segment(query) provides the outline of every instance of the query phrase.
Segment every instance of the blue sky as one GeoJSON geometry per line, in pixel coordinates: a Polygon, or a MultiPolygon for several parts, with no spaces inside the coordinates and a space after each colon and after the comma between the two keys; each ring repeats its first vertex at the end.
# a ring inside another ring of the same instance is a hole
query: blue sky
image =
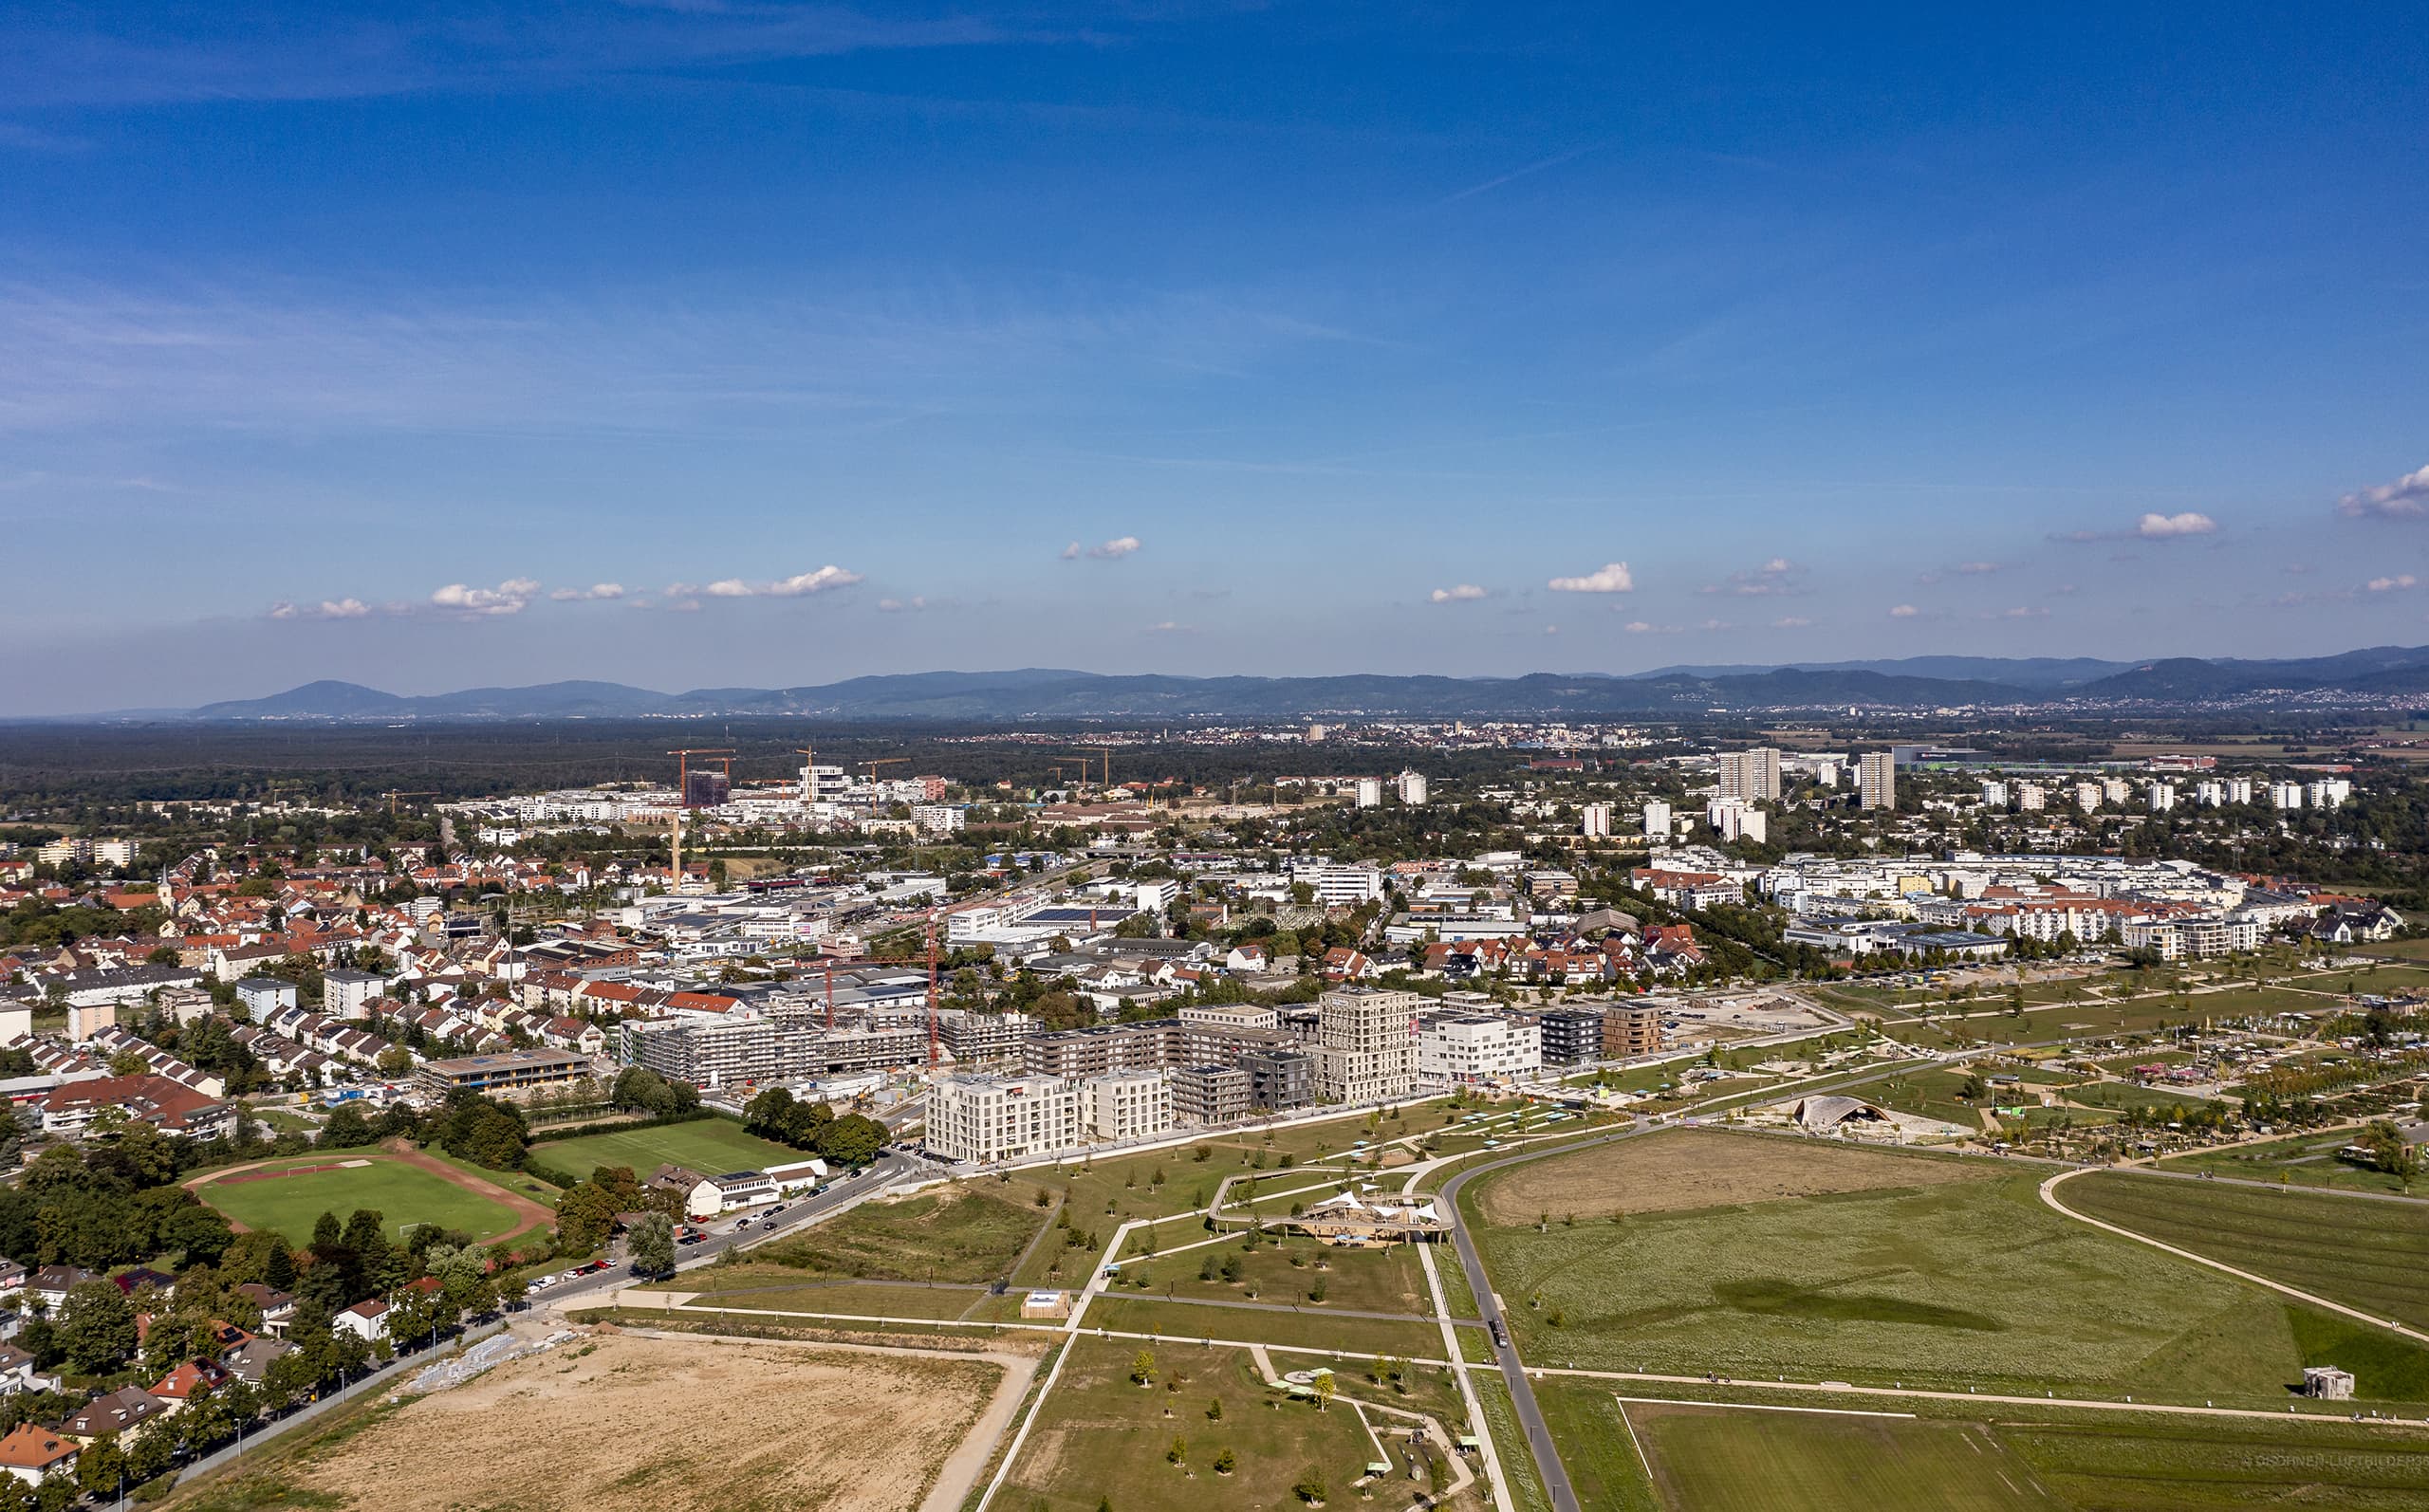
{"type": "Polygon", "coordinates": [[[2274,655],[2429,640],[2429,177],[2420,150],[2426,33],[2401,8],[2060,8],[1660,19],[1598,6],[1137,4],[854,8],[762,0],[265,7],[0,7],[0,520],[13,570],[0,622],[18,651],[0,713],[186,704],[336,675],[405,691],[584,675],[665,687],[805,684],[870,672],[1027,665],[1203,673],[1599,670],[1922,654],[2274,655]]]}

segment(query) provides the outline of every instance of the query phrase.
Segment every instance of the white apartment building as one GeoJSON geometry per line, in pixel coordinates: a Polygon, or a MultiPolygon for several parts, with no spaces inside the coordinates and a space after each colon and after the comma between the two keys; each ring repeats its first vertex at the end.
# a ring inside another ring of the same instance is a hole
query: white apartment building
{"type": "Polygon", "coordinates": [[[2308,802],[2314,808],[2336,809],[2350,798],[2351,783],[2344,779],[2328,779],[2307,784],[2306,792],[2308,802]]]}
{"type": "Polygon", "coordinates": [[[1581,816],[1581,836],[1587,839],[1607,839],[1611,836],[1616,804],[1606,802],[1597,802],[1585,804],[1581,816]]]}
{"type": "Polygon", "coordinates": [[[1424,1015],[1419,1022],[1418,1072],[1420,1081],[1429,1086],[1453,1085],[1532,1076],[1542,1068],[1540,1025],[1493,1014],[1436,1014],[1424,1015]]]}
{"type": "Polygon", "coordinates": [[[1325,1100],[1351,1102],[1378,1101],[1408,1096],[1415,1086],[1418,1070],[1417,1016],[1428,1001],[1416,993],[1377,989],[1346,988],[1326,992],[1318,999],[1317,1091],[1325,1100]]]}
{"type": "Polygon", "coordinates": [[[2258,949],[2265,932],[2256,919],[2210,916],[2128,922],[2121,926],[2120,938],[2128,949],[2154,949],[2163,961],[2205,958],[2258,949]]]}
{"type": "Polygon", "coordinates": [[[1666,840],[1671,837],[1673,819],[1671,807],[1666,802],[1653,801],[1645,802],[1642,808],[1642,832],[1647,838],[1666,840]]]}
{"type": "Polygon", "coordinates": [[[2251,779],[2231,779],[2226,784],[2226,802],[2230,803],[2244,804],[2253,802],[2255,796],[2255,785],[2251,779]]]}
{"type": "Polygon", "coordinates": [[[2277,782],[2270,784],[2268,790],[2269,802],[2273,808],[2283,811],[2298,810],[2304,806],[2305,789],[2303,784],[2290,782],[2277,782]]]}
{"type": "Polygon", "coordinates": [[[2100,784],[2104,802],[2121,805],[2128,801],[2132,790],[2130,783],[2125,778],[2104,778],[2100,784]]]}
{"type": "Polygon", "coordinates": [[[1009,1077],[963,1075],[941,1078],[930,1089],[924,1137],[929,1151],[949,1161],[991,1163],[1068,1149],[1082,1142],[1081,1097],[1070,1082],[1049,1076],[1009,1077]]]}
{"type": "Polygon", "coordinates": [[[1354,791],[1356,806],[1362,808],[1381,807],[1382,801],[1382,781],[1379,778],[1359,778],[1354,791]]]}
{"type": "Polygon", "coordinates": [[[921,804],[911,807],[911,819],[916,828],[922,834],[948,834],[961,831],[965,826],[965,812],[960,806],[948,804],[921,804]]]}
{"type": "Polygon", "coordinates": [[[2145,792],[2146,806],[2152,812],[2156,813],[2171,811],[2176,805],[2178,794],[2174,784],[2166,782],[2153,782],[2147,785],[2145,792]]]}
{"type": "Polygon", "coordinates": [[[1706,821],[1720,840],[1730,841],[1745,839],[1759,843],[1767,839],[1767,815],[1743,800],[1733,798],[1714,799],[1707,806],[1706,821]]]}
{"type": "Polygon", "coordinates": [[[2018,810],[2022,812],[2031,813],[2044,812],[2047,802],[2047,790],[2043,784],[2030,782],[2018,784],[2016,791],[2018,810]]]}
{"type": "Polygon", "coordinates": [[[1994,780],[1981,783],[1979,792],[1979,801],[1984,806],[2005,810],[2011,800],[2011,791],[2009,783],[1994,780]]]}
{"type": "Polygon", "coordinates": [[[2202,781],[2196,785],[2195,794],[2197,802],[2200,806],[2214,808],[2223,806],[2227,801],[2225,784],[2217,781],[2202,781]]]}
{"type": "Polygon", "coordinates": [[[2097,812],[2104,801],[2104,792],[2102,784],[2092,782],[2083,782],[2075,784],[2074,791],[2075,802],[2079,810],[2086,813],[2097,812]]]}
{"type": "Polygon", "coordinates": [[[1153,1136],[1168,1131],[1173,1123],[1171,1083],[1164,1070],[1115,1072],[1088,1079],[1080,1084],[1080,1117],[1087,1135],[1102,1140],[1122,1140],[1153,1136]]]}
{"type": "Polygon", "coordinates": [[[1412,769],[1404,769],[1398,779],[1398,790],[1400,801],[1405,805],[1418,806],[1425,804],[1429,799],[1429,784],[1426,776],[1412,769]]]}
{"type": "Polygon", "coordinates": [[[1384,884],[1382,873],[1375,866],[1320,864],[1293,866],[1290,876],[1291,883],[1306,883],[1313,888],[1315,902],[1326,906],[1354,906],[1381,896],[1384,884]]]}

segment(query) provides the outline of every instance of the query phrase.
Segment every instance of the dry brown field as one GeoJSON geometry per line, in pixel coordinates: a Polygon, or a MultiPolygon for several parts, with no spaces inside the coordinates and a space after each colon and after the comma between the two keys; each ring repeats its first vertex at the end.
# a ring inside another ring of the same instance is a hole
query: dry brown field
{"type": "Polygon", "coordinates": [[[391,1512],[438,1512],[475,1507],[534,1512],[734,1512],[753,1508],[850,1512],[912,1512],[976,1419],[1004,1372],[992,1363],[785,1345],[608,1335],[511,1362],[457,1388],[422,1397],[295,1466],[293,1480],[302,1489],[343,1498],[342,1505],[391,1512]]]}

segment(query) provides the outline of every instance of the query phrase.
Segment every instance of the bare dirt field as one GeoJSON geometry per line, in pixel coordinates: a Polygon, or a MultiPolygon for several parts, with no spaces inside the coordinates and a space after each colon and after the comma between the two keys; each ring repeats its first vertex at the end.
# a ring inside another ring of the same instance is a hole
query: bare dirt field
{"type": "Polygon", "coordinates": [[[464,1507],[514,1508],[518,1512],[680,1512],[760,1508],[837,1512],[907,1512],[918,1506],[940,1467],[985,1408],[1004,1371],[995,1363],[784,1345],[607,1335],[512,1362],[455,1389],[421,1398],[298,1466],[301,1486],[386,1512],[442,1512],[464,1507]]]}
{"type": "Polygon", "coordinates": [[[1679,1130],[1535,1162],[1491,1179],[1479,1195],[1485,1215],[1493,1224],[1515,1226],[1572,1216],[1582,1219],[1749,1204],[1786,1198],[1894,1188],[1920,1188],[1993,1173],[1952,1159],[1929,1158],[1820,1141],[1796,1141],[1697,1130],[1679,1130]]]}

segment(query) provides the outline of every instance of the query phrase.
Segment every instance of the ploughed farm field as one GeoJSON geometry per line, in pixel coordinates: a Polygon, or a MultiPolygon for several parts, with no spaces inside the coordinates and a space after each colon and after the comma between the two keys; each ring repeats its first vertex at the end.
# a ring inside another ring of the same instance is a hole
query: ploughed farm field
{"type": "MultiPolygon", "coordinates": [[[[2303,1365],[2370,1356],[2363,1393],[2407,1401],[2422,1394],[2429,1356],[2398,1339],[2063,1216],[2037,1200],[2041,1169],[1685,1130],[1524,1166],[1539,1222],[1480,1225],[1477,1239],[1530,1364],[1964,1390],[2283,1404],[2303,1365]],[[1640,1163],[1654,1183],[1675,1189],[1703,1172],[1713,1194],[1754,1199],[1568,1220],[1555,1187],[1568,1173],[1580,1190],[1624,1185],[1640,1163]],[[1785,1193],[1799,1168],[1817,1190],[1785,1193]]],[[[1500,1212],[1491,1177],[1465,1200],[1471,1218],[1500,1212]]]]}

